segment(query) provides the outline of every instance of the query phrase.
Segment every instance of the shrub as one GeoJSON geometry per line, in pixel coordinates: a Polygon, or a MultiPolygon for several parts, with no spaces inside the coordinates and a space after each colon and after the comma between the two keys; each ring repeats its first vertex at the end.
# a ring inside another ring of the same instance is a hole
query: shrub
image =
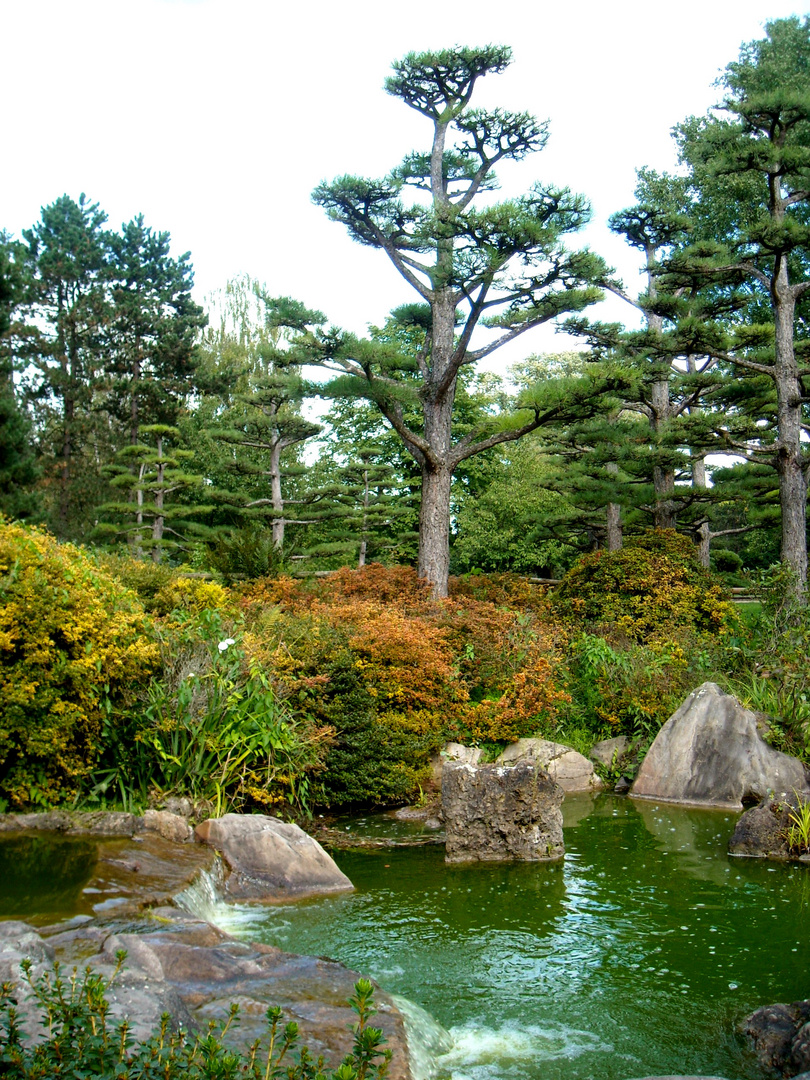
{"type": "Polygon", "coordinates": [[[133,1044],[128,1021],[112,1022],[105,993],[121,969],[126,953],[119,951],[117,968],[109,983],[88,968],[65,979],[58,964],[34,980],[30,961],[22,961],[23,977],[32,1000],[40,1007],[45,1035],[33,1046],[21,1028],[13,988],[7,983],[0,988],[0,1071],[6,1080],[94,1080],[238,1080],[263,1080],[284,1075],[290,1080],[384,1080],[392,1056],[380,1029],[368,1025],[374,1013],[372,983],[359,979],[349,1003],[359,1019],[353,1026],[354,1047],[338,1069],[327,1072],[323,1058],[314,1059],[307,1046],[300,1046],[299,1028],[294,1022],[283,1025],[281,1008],[271,1007],[267,1010],[267,1041],[257,1040],[244,1052],[227,1048],[223,1040],[230,1029],[238,1024],[238,1005],[231,1005],[227,1019],[218,1027],[212,1020],[206,1031],[195,1035],[171,1031],[167,1013],[161,1019],[160,1029],[138,1046],[133,1044]]]}
{"type": "Polygon", "coordinates": [[[135,595],[115,580],[84,552],[69,544],[59,544],[45,531],[0,521],[0,793],[16,807],[50,803],[75,796],[98,762],[102,748],[102,728],[120,723],[133,704],[139,688],[145,687],[158,664],[158,651],[152,635],[152,623],[135,595]]]}
{"type": "Polygon", "coordinates": [[[691,541],[670,530],[652,530],[631,540],[619,552],[599,551],[581,557],[568,572],[550,601],[551,609],[581,628],[595,629],[607,625],[629,640],[638,642],[671,637],[677,628],[686,627],[715,634],[725,630],[734,619],[733,607],[724,588],[699,564],[691,541]]]}

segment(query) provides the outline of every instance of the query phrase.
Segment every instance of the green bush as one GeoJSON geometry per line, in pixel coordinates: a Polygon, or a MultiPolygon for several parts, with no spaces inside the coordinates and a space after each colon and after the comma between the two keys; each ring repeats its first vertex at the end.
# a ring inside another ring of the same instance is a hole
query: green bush
{"type": "MultiPolygon", "coordinates": [[[[300,1046],[299,1029],[296,1023],[282,1024],[282,1011],[274,1006],[267,1010],[267,1040],[254,1042],[245,1053],[228,1049],[222,1041],[228,1030],[238,1024],[238,1006],[232,1005],[227,1019],[219,1028],[212,1021],[206,1032],[194,1035],[170,1030],[168,1014],[162,1017],[160,1029],[140,1045],[133,1045],[128,1022],[110,1023],[105,993],[112,984],[90,970],[64,978],[58,964],[34,980],[29,960],[22,964],[27,989],[40,1008],[47,1035],[33,1046],[21,1030],[13,987],[5,983],[0,989],[0,1074],[7,1080],[188,1080],[265,1080],[285,1076],[290,1080],[384,1080],[391,1058],[381,1029],[368,1026],[374,1013],[372,984],[359,979],[349,1003],[357,1015],[352,1051],[336,1070],[326,1070],[323,1058],[314,1059],[306,1045],[300,1046]]],[[[117,974],[122,966],[126,953],[119,952],[117,974]]]]}
{"type": "Polygon", "coordinates": [[[600,627],[611,627],[613,632],[637,642],[671,637],[678,628],[686,627],[714,634],[723,631],[734,619],[733,607],[723,586],[698,561],[691,541],[670,530],[652,530],[629,540],[620,551],[598,551],[581,557],[569,571],[550,600],[550,609],[583,629],[596,630],[600,627]]]}
{"type": "Polygon", "coordinates": [[[141,690],[146,687],[159,662],[153,625],[135,594],[121,585],[83,551],[69,544],[60,544],[45,531],[0,521],[0,796],[17,808],[75,798],[100,759],[103,748],[102,730],[125,724],[141,690]]]}

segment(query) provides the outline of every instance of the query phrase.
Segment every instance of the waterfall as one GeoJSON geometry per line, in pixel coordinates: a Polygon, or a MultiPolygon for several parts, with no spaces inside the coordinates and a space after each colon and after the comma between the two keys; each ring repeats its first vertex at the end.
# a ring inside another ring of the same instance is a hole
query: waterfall
{"type": "Polygon", "coordinates": [[[395,995],[390,995],[392,1001],[403,1017],[408,1046],[410,1070],[412,1080],[433,1080],[440,1075],[447,1075],[446,1070],[440,1068],[438,1058],[453,1049],[453,1037],[425,1010],[408,999],[395,995]]]}
{"type": "Polygon", "coordinates": [[[201,920],[220,926],[226,906],[224,900],[224,872],[221,858],[217,855],[214,863],[211,868],[202,870],[185,890],[176,895],[175,901],[179,907],[201,920]]]}

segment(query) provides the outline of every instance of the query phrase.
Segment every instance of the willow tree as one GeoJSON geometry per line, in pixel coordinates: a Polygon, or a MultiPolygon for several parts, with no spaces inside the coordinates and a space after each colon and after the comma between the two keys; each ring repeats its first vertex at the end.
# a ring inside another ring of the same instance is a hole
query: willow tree
{"type": "Polygon", "coordinates": [[[587,202],[567,189],[536,184],[522,197],[496,202],[489,195],[497,186],[494,168],[502,161],[519,161],[546,146],[549,126],[528,114],[471,108],[470,102],[478,79],[505,71],[511,60],[511,50],[501,45],[410,54],[395,64],[384,88],[426,118],[433,130],[428,149],[411,153],[384,178],[375,180],[346,175],[317,187],[312,198],[358,242],[384,252],[423,304],[422,339],[414,357],[334,334],[321,336],[321,362],[344,374],[343,389],[374,401],[422,470],[418,572],[432,583],[434,595],[446,596],[449,567],[450,492],[453,472],[463,460],[494,446],[520,437],[544,423],[544,407],[526,398],[523,409],[496,427],[460,434],[454,430],[454,407],[459,373],[534,328],[567,313],[580,311],[602,296],[597,284],[605,275],[604,263],[589,251],[566,251],[561,238],[583,226],[590,216],[587,202]],[[409,393],[421,422],[408,422],[412,409],[402,405],[409,393]]]}

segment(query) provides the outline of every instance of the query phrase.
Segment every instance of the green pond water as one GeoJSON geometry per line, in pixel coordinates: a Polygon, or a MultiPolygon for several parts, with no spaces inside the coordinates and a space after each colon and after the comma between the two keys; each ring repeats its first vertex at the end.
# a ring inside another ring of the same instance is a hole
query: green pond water
{"type": "MultiPolygon", "coordinates": [[[[671,1074],[699,1074],[744,1080],[763,1076],[734,1030],[738,1021],[758,1005],[810,996],[810,868],[727,857],[726,846],[737,815],[608,797],[565,800],[565,859],[557,863],[445,866],[442,847],[336,852],[335,859],[356,885],[355,893],[312,902],[268,908],[217,906],[213,917],[232,932],[293,951],[329,956],[377,979],[384,989],[421,1007],[450,1033],[447,1042],[425,1016],[417,1013],[411,1021],[422,1041],[432,1042],[432,1069],[455,1080],[550,1080],[627,1078],[671,1074]]],[[[393,835],[409,828],[383,817],[357,821],[347,826],[356,832],[393,835]]]]}

